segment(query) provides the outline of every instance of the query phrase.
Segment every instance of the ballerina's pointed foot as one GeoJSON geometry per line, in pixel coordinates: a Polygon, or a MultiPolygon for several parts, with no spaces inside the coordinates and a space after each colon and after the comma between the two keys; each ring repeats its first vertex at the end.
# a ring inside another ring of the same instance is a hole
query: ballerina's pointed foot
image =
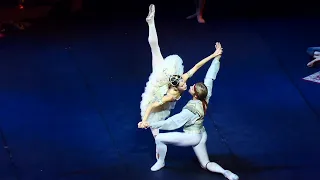
{"type": "Polygon", "coordinates": [[[146,20],[148,23],[154,20],[155,12],[155,5],[153,4],[152,3],[149,7],[149,13],[146,19],[146,20]]]}

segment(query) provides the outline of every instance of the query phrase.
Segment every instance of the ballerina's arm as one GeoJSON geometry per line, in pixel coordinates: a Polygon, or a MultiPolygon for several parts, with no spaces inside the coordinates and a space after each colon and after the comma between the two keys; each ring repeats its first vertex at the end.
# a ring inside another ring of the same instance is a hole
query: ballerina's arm
{"type": "Polygon", "coordinates": [[[221,46],[220,43],[216,43],[216,51],[214,53],[198,62],[197,64],[186,73],[182,75],[183,80],[186,81],[196,73],[194,72],[196,72],[205,64],[210,60],[211,60],[216,57],[220,55],[222,53],[222,49],[218,48],[221,46]]]}
{"type": "Polygon", "coordinates": [[[165,95],[160,101],[157,101],[153,103],[150,105],[149,106],[146,110],[146,111],[142,119],[142,122],[146,122],[149,116],[153,109],[158,107],[162,105],[167,102],[171,102],[175,100],[174,99],[172,96],[165,95]]]}

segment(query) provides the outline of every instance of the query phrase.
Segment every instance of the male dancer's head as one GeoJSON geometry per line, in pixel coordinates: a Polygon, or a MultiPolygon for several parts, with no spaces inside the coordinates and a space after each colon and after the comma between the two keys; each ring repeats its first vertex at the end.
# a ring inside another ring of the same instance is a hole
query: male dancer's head
{"type": "Polygon", "coordinates": [[[205,84],[201,82],[199,82],[197,83],[192,86],[190,86],[189,93],[193,96],[193,100],[200,100],[202,103],[204,112],[206,112],[207,107],[208,105],[206,101],[207,96],[208,92],[208,90],[205,84]]]}
{"type": "Polygon", "coordinates": [[[201,82],[199,82],[197,83],[192,86],[190,86],[189,91],[190,94],[196,99],[201,100],[205,100],[206,96],[207,98],[208,90],[205,84],[201,82]]]}

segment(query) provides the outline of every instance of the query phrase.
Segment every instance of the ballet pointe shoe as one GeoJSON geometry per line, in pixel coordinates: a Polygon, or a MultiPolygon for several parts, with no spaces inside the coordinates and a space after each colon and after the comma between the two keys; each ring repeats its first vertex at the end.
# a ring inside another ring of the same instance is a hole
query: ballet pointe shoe
{"type": "Polygon", "coordinates": [[[154,21],[155,13],[155,5],[153,4],[152,3],[149,7],[149,12],[147,18],[146,16],[146,21],[149,23],[154,21]]]}

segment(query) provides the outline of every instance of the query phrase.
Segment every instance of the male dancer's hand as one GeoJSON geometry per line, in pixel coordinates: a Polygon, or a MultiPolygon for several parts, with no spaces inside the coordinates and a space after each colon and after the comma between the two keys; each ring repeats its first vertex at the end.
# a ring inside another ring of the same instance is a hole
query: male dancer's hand
{"type": "Polygon", "coordinates": [[[223,53],[223,49],[220,42],[216,42],[215,46],[216,50],[215,49],[214,55],[217,55],[215,56],[220,55],[223,53]]]}

